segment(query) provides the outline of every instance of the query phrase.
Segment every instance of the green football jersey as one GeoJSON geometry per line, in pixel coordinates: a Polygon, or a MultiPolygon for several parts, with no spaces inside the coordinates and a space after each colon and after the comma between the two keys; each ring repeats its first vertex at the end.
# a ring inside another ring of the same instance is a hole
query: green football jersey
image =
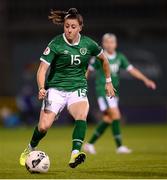
{"type": "Polygon", "coordinates": [[[46,88],[53,87],[54,87],[59,90],[68,91],[74,91],[80,89],[87,89],[87,81],[85,75],[88,66],[89,60],[92,56],[97,56],[102,52],[102,48],[95,42],[93,40],[86,36],[80,35],[79,40],[78,42],[74,44],[70,44],[67,40],[64,33],[60,35],[56,36],[48,45],[40,59],[42,61],[50,65],[50,71],[48,76],[46,80],[46,88]]]}
{"type": "MultiPolygon", "coordinates": [[[[119,52],[117,52],[111,56],[107,56],[110,66],[112,82],[113,85],[116,90],[116,96],[119,96],[119,86],[120,78],[119,73],[121,68],[129,70],[128,69],[132,68],[132,66],[128,61],[126,57],[121,53],[119,52]]],[[[91,67],[94,68],[96,71],[96,93],[98,97],[101,96],[106,96],[105,87],[106,80],[102,66],[100,61],[96,60],[95,59],[92,63],[91,61],[90,69],[91,67]]]]}

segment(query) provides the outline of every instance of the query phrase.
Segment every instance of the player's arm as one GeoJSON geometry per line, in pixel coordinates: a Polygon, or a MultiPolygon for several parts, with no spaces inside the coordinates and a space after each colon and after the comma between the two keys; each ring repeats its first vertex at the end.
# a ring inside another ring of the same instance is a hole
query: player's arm
{"type": "Polygon", "coordinates": [[[155,82],[146,77],[141,71],[131,65],[126,57],[126,55],[125,57],[122,53],[121,55],[121,66],[122,68],[127,70],[131,75],[137,79],[138,79],[144,82],[144,83],[147,87],[152,89],[154,90],[156,89],[156,85],[155,82]]]}
{"type": "Polygon", "coordinates": [[[41,57],[40,58],[41,63],[40,63],[37,73],[37,82],[39,90],[38,97],[40,99],[44,99],[46,95],[45,84],[45,80],[47,71],[55,56],[55,52],[54,41],[52,40],[48,45],[48,46],[44,51],[41,57]]]}
{"type": "Polygon", "coordinates": [[[128,70],[128,72],[134,77],[144,82],[144,83],[147,87],[152,89],[155,90],[156,89],[156,85],[155,82],[146,77],[141,71],[134,67],[128,70]]]}
{"type": "Polygon", "coordinates": [[[105,53],[101,53],[98,57],[100,61],[101,59],[103,69],[106,79],[106,83],[105,87],[107,96],[111,96],[109,97],[115,96],[115,92],[113,91],[115,91],[111,81],[111,77],[110,74],[111,74],[108,60],[104,54],[105,53]]]}
{"type": "Polygon", "coordinates": [[[113,86],[111,80],[111,76],[110,76],[111,74],[108,60],[104,54],[102,48],[100,46],[99,47],[97,43],[91,40],[90,43],[91,55],[97,57],[98,57],[102,64],[103,69],[106,79],[106,83],[105,87],[107,96],[111,96],[109,97],[115,96],[115,94],[113,86]]]}
{"type": "Polygon", "coordinates": [[[44,99],[46,95],[45,84],[45,79],[46,75],[49,65],[44,62],[41,61],[41,62],[38,69],[37,74],[37,82],[39,90],[38,97],[40,99],[44,99]]]}
{"type": "Polygon", "coordinates": [[[88,69],[90,68],[88,68],[85,74],[87,80],[89,78],[91,71],[88,69]]]}

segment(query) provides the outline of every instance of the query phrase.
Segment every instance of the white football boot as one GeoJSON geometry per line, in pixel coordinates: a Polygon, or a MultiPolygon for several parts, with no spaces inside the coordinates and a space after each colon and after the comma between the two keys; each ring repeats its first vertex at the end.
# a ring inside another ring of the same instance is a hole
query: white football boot
{"type": "Polygon", "coordinates": [[[125,146],[121,146],[117,148],[116,153],[119,154],[128,154],[132,153],[132,150],[125,146]]]}
{"type": "Polygon", "coordinates": [[[96,154],[96,151],[94,145],[89,143],[85,143],[83,146],[84,151],[90,154],[96,154]]]}

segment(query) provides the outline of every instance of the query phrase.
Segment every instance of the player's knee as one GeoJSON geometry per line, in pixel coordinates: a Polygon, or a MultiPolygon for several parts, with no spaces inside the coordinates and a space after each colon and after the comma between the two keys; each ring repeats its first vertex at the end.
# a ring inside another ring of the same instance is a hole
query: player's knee
{"type": "Polygon", "coordinates": [[[103,116],[102,118],[104,122],[111,124],[112,122],[112,118],[111,118],[107,115],[103,115],[103,116]]]}
{"type": "Polygon", "coordinates": [[[45,123],[40,123],[42,124],[39,124],[38,128],[40,132],[47,132],[47,130],[51,127],[49,125],[45,123]]]}
{"type": "Polygon", "coordinates": [[[104,122],[110,124],[112,123],[112,119],[103,119],[104,122]]]}
{"type": "Polygon", "coordinates": [[[115,110],[113,110],[109,109],[107,112],[107,114],[111,120],[118,119],[122,118],[121,117],[121,115],[119,111],[115,110]]]}
{"type": "Polygon", "coordinates": [[[112,115],[112,119],[121,119],[121,116],[119,112],[114,113],[112,115]]]}
{"type": "Polygon", "coordinates": [[[40,132],[44,132],[42,133],[47,132],[47,128],[43,126],[39,126],[39,128],[38,128],[40,132]]]}
{"type": "Polygon", "coordinates": [[[80,113],[76,115],[75,120],[79,120],[78,119],[82,120],[86,120],[87,118],[87,114],[83,113],[80,113]]]}

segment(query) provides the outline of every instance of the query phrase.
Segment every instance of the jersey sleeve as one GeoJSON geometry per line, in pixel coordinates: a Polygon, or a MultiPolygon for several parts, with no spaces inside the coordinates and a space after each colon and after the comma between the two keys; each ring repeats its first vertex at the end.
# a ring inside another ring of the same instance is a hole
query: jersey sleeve
{"type": "Polygon", "coordinates": [[[126,69],[128,71],[132,69],[133,67],[132,63],[131,65],[130,63],[125,55],[121,54],[121,68],[126,69]]]}
{"type": "Polygon", "coordinates": [[[91,47],[90,45],[91,55],[94,56],[98,56],[103,52],[103,48],[102,50],[101,46],[98,45],[95,41],[91,40],[91,47]]]}
{"type": "Polygon", "coordinates": [[[56,54],[56,49],[53,43],[55,42],[51,41],[46,48],[43,53],[41,57],[40,56],[40,61],[44,62],[49,65],[53,62],[52,61],[54,58],[56,54]]]}

